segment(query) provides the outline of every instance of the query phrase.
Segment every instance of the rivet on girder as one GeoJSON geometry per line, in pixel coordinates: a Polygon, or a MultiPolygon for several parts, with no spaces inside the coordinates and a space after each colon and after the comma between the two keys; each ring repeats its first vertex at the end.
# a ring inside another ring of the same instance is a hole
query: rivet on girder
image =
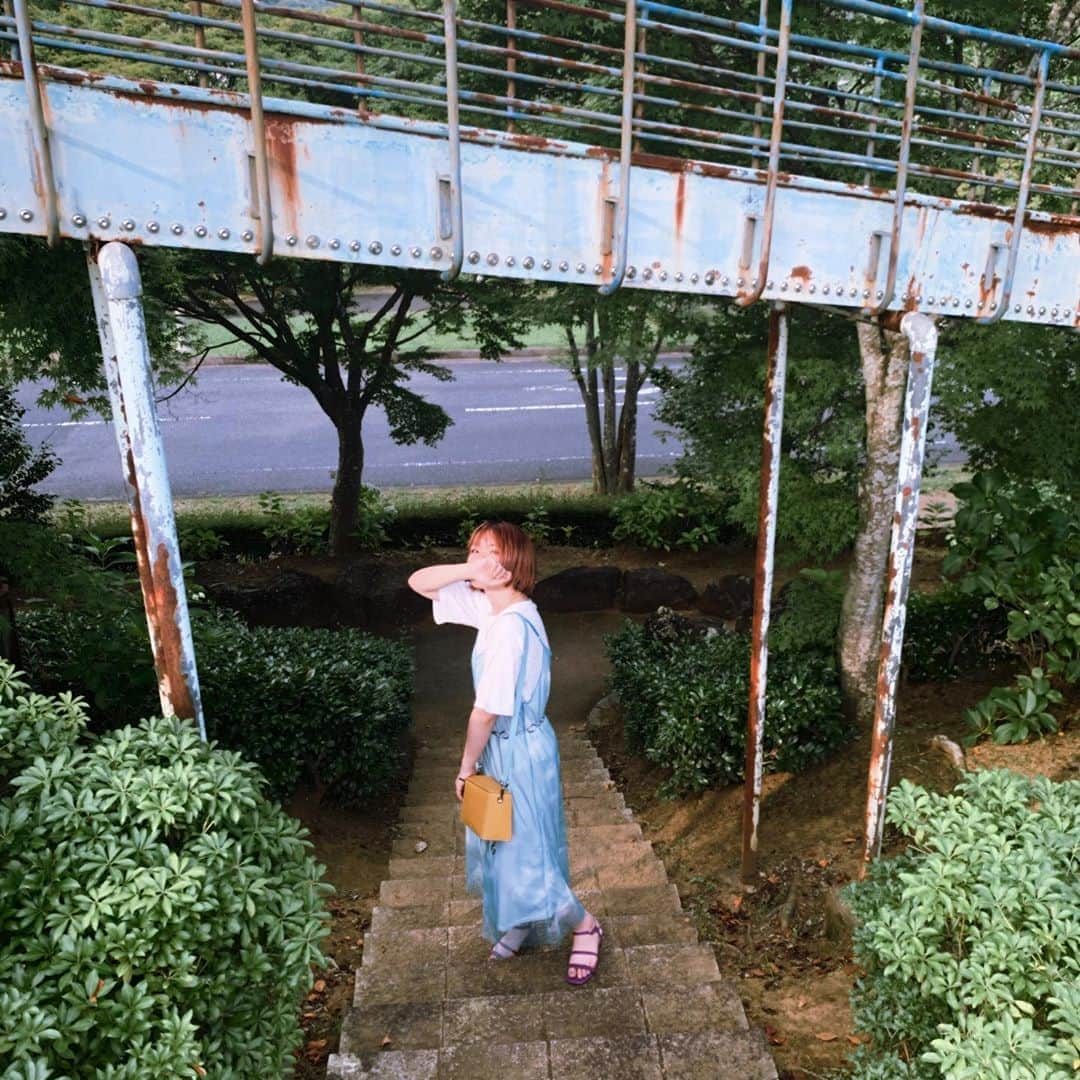
{"type": "Polygon", "coordinates": [[[393,244],[390,249],[390,254],[395,257],[400,256],[402,252],[402,248],[400,244],[393,244]]]}
{"type": "Polygon", "coordinates": [[[752,289],[756,289],[758,285],[758,279],[754,278],[756,279],[752,279],[751,286],[752,289]]]}
{"type": "Polygon", "coordinates": [[[290,234],[286,236],[286,244],[291,247],[297,245],[298,241],[298,237],[294,234],[290,234]]]}
{"type": "Polygon", "coordinates": [[[772,290],[774,287],[774,282],[770,280],[771,281],[768,281],[766,286],[766,290],[772,290]]]}
{"type": "Polygon", "coordinates": [[[20,211],[19,217],[22,221],[26,222],[30,222],[33,218],[33,212],[28,209],[24,209],[20,211]]]}
{"type": "Polygon", "coordinates": [[[125,231],[133,231],[135,228],[135,221],[129,218],[123,220],[121,224],[121,228],[125,231]]]}
{"type": "Polygon", "coordinates": [[[783,292],[787,290],[788,286],[788,282],[786,280],[782,282],[781,281],[780,290],[783,292]]]}
{"type": "Polygon", "coordinates": [[[354,253],[359,253],[361,249],[362,245],[358,240],[355,240],[351,242],[350,241],[349,250],[354,253]]]}
{"type": "Polygon", "coordinates": [[[603,272],[603,268],[602,264],[595,264],[593,268],[593,272],[595,276],[602,276],[603,272]]]}
{"type": "Polygon", "coordinates": [[[151,221],[146,224],[146,229],[149,233],[154,234],[158,233],[160,229],[159,224],[155,221],[151,221]]]}
{"type": "Polygon", "coordinates": [[[507,257],[504,261],[507,267],[512,267],[516,265],[516,261],[515,257],[511,255],[507,257]]]}
{"type": "Polygon", "coordinates": [[[636,267],[631,265],[627,267],[625,275],[626,278],[631,280],[636,277],[636,267]]]}
{"type": "Polygon", "coordinates": [[[928,299],[928,304],[932,305],[936,303],[935,297],[931,296],[928,299]]]}
{"type": "Polygon", "coordinates": [[[674,281],[678,283],[682,282],[684,278],[683,272],[677,272],[674,276],[674,281]]]}
{"type": "Polygon", "coordinates": [[[812,284],[808,286],[808,291],[812,294],[816,292],[816,284],[812,284]]]}
{"type": "MultiPolygon", "coordinates": [[[[875,294],[876,299],[881,300],[884,296],[883,290],[878,289],[875,294]]],[[[910,300],[910,296],[904,298],[906,303],[910,300]]]]}
{"type": "MultiPolygon", "coordinates": [[[[97,221],[98,226],[103,229],[108,229],[111,224],[111,219],[106,215],[101,217],[97,221]]],[[[174,229],[175,232],[175,226],[174,229]]]]}
{"type": "Polygon", "coordinates": [[[410,255],[415,259],[421,258],[422,253],[422,249],[418,246],[414,246],[410,248],[410,255]]]}
{"type": "Polygon", "coordinates": [[[699,280],[699,276],[696,272],[691,274],[689,279],[691,284],[697,284],[699,280]]]}
{"type": "Polygon", "coordinates": [[[652,277],[652,272],[651,268],[645,267],[642,272],[642,276],[644,280],[650,280],[652,277]]]}
{"type": "Polygon", "coordinates": [[[558,265],[558,269],[562,272],[566,273],[569,269],[569,264],[567,260],[562,260],[558,265]]]}
{"type": "Polygon", "coordinates": [[[823,286],[822,291],[824,295],[829,295],[830,291],[830,286],[827,284],[823,286]]]}
{"type": "Polygon", "coordinates": [[[330,240],[328,245],[330,249],[335,251],[340,248],[340,240],[336,238],[330,240]]]}
{"type": "Polygon", "coordinates": [[[864,289],[862,295],[863,299],[868,299],[870,296],[870,289],[864,289]]]}
{"type": "Polygon", "coordinates": [[[374,255],[380,255],[383,249],[380,241],[373,241],[369,243],[368,248],[369,252],[374,255]]]}
{"type": "MultiPolygon", "coordinates": [[[[744,280],[742,277],[738,277],[736,281],[736,286],[740,288],[744,286],[744,280]]],[[[724,282],[726,285],[726,278],[724,282]]]]}
{"type": "Polygon", "coordinates": [[[721,285],[725,287],[728,285],[729,281],[728,277],[724,274],[720,279],[721,285]]]}
{"type": "Polygon", "coordinates": [[[716,275],[711,271],[706,273],[704,280],[704,282],[707,286],[711,286],[716,280],[716,275]]]}
{"type": "Polygon", "coordinates": [[[969,310],[972,306],[972,301],[969,297],[969,299],[967,299],[965,303],[965,308],[969,310]]]}
{"type": "Polygon", "coordinates": [[[305,239],[306,246],[310,249],[315,249],[319,247],[320,239],[315,235],[310,235],[305,239]]]}
{"type": "Polygon", "coordinates": [[[433,246],[430,250],[429,254],[432,259],[437,261],[443,259],[443,249],[438,246],[433,246]]]}
{"type": "Polygon", "coordinates": [[[477,264],[480,260],[480,255],[479,251],[474,250],[469,252],[467,259],[470,264],[477,264]]]}
{"type": "Polygon", "coordinates": [[[535,266],[535,262],[532,256],[527,256],[523,258],[522,263],[523,269],[530,270],[535,266]]]}
{"type": "Polygon", "coordinates": [[[1020,313],[1022,309],[1020,304],[1016,304],[1014,307],[1014,312],[1016,313],[1020,313]]]}
{"type": "MultiPolygon", "coordinates": [[[[174,223],[171,227],[170,231],[171,231],[173,235],[179,236],[182,235],[184,230],[182,224],[174,223]]],[[[103,228],[108,226],[106,225],[102,225],[103,228]]],[[[101,223],[99,220],[99,226],[101,223]]]]}
{"type": "Polygon", "coordinates": [[[218,234],[219,239],[224,240],[228,240],[231,235],[230,229],[223,227],[218,230],[218,234]]]}
{"type": "MultiPolygon", "coordinates": [[[[85,227],[87,223],[87,219],[85,215],[76,213],[72,218],[72,224],[77,228],[81,228],[85,227]]],[[[3,211],[0,209],[0,220],[3,216],[3,211]]]]}
{"type": "Polygon", "coordinates": [[[1056,319],[1059,315],[1059,309],[1055,307],[1051,312],[1051,316],[1056,319]]]}
{"type": "Polygon", "coordinates": [[[1035,315],[1035,309],[1034,305],[1029,305],[1026,312],[1030,315],[1035,315]]]}
{"type": "Polygon", "coordinates": [[[241,235],[242,240],[247,243],[250,243],[254,238],[254,234],[252,230],[246,228],[241,235]]]}
{"type": "Polygon", "coordinates": [[[991,303],[990,308],[992,312],[997,310],[998,306],[997,302],[996,301],[991,303]]]}
{"type": "Polygon", "coordinates": [[[796,293],[800,293],[802,290],[802,286],[800,282],[796,282],[793,287],[793,288],[796,293]]]}
{"type": "Polygon", "coordinates": [[[194,230],[196,236],[200,238],[206,237],[208,231],[206,227],[202,225],[197,225],[194,230]]]}
{"type": "Polygon", "coordinates": [[[497,265],[499,261],[499,256],[495,253],[489,253],[485,260],[488,265],[493,267],[497,265]]]}
{"type": "Polygon", "coordinates": [[[579,262],[576,266],[576,270],[578,274],[582,274],[586,272],[586,264],[583,262],[579,262]]]}
{"type": "Polygon", "coordinates": [[[552,260],[545,258],[541,264],[541,268],[546,271],[550,270],[552,266],[552,260]]]}
{"type": "Polygon", "coordinates": [[[661,270],[658,274],[658,279],[663,282],[667,280],[668,276],[667,272],[665,270],[661,270]]]}
{"type": "MultiPolygon", "coordinates": [[[[0,207],[0,221],[4,220],[7,215],[6,209],[0,207]]],[[[75,216],[78,217],[78,215],[75,216]]]]}
{"type": "Polygon", "coordinates": [[[1046,310],[1045,306],[1040,306],[1038,310],[1038,314],[1041,316],[1045,315],[1046,311],[1046,310]]]}
{"type": "Polygon", "coordinates": [[[1063,319],[1069,319],[1071,313],[1071,309],[1065,309],[1062,314],[1063,319]]]}
{"type": "Polygon", "coordinates": [[[958,308],[960,303],[959,298],[954,297],[952,303],[953,308],[958,308]]]}
{"type": "Polygon", "coordinates": [[[984,306],[984,302],[980,300],[977,304],[977,310],[983,310],[984,306]]]}

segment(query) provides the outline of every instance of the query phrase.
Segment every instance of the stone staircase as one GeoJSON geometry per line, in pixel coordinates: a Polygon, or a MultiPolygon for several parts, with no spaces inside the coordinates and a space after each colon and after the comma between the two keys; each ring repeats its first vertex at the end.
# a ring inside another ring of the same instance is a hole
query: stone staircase
{"type": "Polygon", "coordinates": [[[564,981],[569,946],[530,951],[511,961],[488,962],[489,945],[481,938],[479,901],[464,893],[463,834],[452,793],[460,740],[433,739],[420,747],[387,879],[383,882],[357,976],[354,1006],[344,1019],[339,1053],[330,1057],[327,1078],[518,1080],[573,1078],[716,1080],[775,1080],[776,1073],[760,1032],[750,1030],[733,984],[721,978],[711,947],[699,943],[677,893],[591,745],[573,730],[559,734],[573,884],[583,902],[603,923],[605,934],[598,973],[585,988],[571,988],[564,981]]]}

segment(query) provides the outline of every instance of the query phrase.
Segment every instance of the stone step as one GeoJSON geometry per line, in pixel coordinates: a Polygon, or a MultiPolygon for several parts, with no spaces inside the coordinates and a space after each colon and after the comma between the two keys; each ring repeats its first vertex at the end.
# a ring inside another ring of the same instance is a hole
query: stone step
{"type": "MultiPolygon", "coordinates": [[[[599,784],[590,783],[578,784],[563,784],[564,807],[568,809],[626,809],[622,794],[613,788],[608,789],[599,784]]],[[[429,792],[419,792],[414,796],[407,793],[404,803],[404,809],[423,809],[425,815],[453,812],[455,804],[443,793],[429,792]]]]}
{"type": "MultiPolygon", "coordinates": [[[[633,821],[632,813],[626,806],[620,793],[616,791],[602,791],[590,798],[564,799],[564,811],[568,828],[626,824],[633,821]]],[[[422,801],[414,805],[404,805],[400,811],[398,824],[402,828],[411,827],[418,823],[431,824],[456,824],[458,812],[455,805],[445,800],[422,801]]]]}
{"type": "MultiPolygon", "coordinates": [[[[357,973],[354,1002],[358,1006],[436,1002],[443,999],[479,995],[534,995],[564,989],[568,952],[565,946],[525,952],[510,962],[487,962],[488,947],[476,934],[474,925],[365,936],[364,962],[357,973]]],[[[675,984],[697,985],[720,981],[719,971],[711,947],[693,943],[620,946],[607,942],[603,947],[600,964],[591,984],[597,987],[663,987],[675,984]]]]}
{"type": "MultiPolygon", "coordinates": [[[[429,774],[415,775],[406,790],[407,802],[419,802],[422,795],[429,794],[433,796],[435,801],[453,801],[454,793],[455,772],[451,771],[440,777],[433,777],[429,774]]],[[[611,790],[614,784],[606,769],[591,766],[589,770],[569,770],[563,773],[561,779],[563,793],[567,796],[573,788],[574,793],[592,794],[594,790],[611,790]]]]}
{"type": "MultiPolygon", "coordinates": [[[[425,742],[417,747],[414,757],[415,762],[445,761],[452,761],[460,756],[464,738],[464,724],[460,735],[451,739],[434,742],[425,742]]],[[[578,736],[557,732],[558,736],[560,760],[565,763],[580,758],[597,758],[596,750],[588,740],[578,736]]]]}
{"type": "Polygon", "coordinates": [[[738,1032],[747,1030],[741,1003],[729,985],[711,984],[662,988],[617,987],[611,988],[567,988],[539,995],[496,995],[450,999],[443,1002],[373,1005],[352,1011],[346,1018],[341,1031],[340,1050],[342,1054],[361,1054],[388,1048],[398,1051],[437,1049],[443,1044],[460,1045],[472,1042],[505,1043],[585,1037],[690,1034],[706,1032],[738,1032]]]}
{"type": "MultiPolygon", "coordinates": [[[[478,923],[480,916],[480,900],[469,897],[464,899],[446,900],[428,904],[421,903],[402,906],[388,906],[381,904],[373,909],[370,932],[403,929],[417,929],[478,923]]],[[[579,898],[585,906],[599,916],[626,916],[682,914],[677,890],[674,884],[666,883],[641,887],[616,886],[600,891],[580,892],[579,898]]]]}
{"type": "Polygon", "coordinates": [[[577,1080],[594,1077],[616,1080],[776,1080],[777,1074],[759,1033],[744,1031],[703,1033],[600,1035],[496,1043],[485,1039],[444,1044],[441,1049],[384,1050],[332,1055],[328,1063],[327,1080],[358,1080],[363,1077],[393,1080],[470,1080],[505,1077],[515,1080],[577,1080]]]}
{"type": "MultiPolygon", "coordinates": [[[[464,828],[454,811],[446,811],[435,816],[399,824],[396,828],[397,835],[392,844],[392,856],[415,859],[464,853],[464,828]]],[[[635,822],[627,821],[620,816],[620,824],[581,826],[568,829],[568,840],[571,852],[582,850],[592,850],[600,846],[642,839],[641,829],[635,822]]]]}
{"type": "MultiPolygon", "coordinates": [[[[460,751],[452,756],[440,757],[418,758],[414,761],[413,774],[417,776],[452,779],[456,775],[459,765],[460,751]]],[[[600,757],[594,753],[589,756],[575,756],[561,761],[561,771],[563,775],[572,775],[606,769],[600,757]]]]}

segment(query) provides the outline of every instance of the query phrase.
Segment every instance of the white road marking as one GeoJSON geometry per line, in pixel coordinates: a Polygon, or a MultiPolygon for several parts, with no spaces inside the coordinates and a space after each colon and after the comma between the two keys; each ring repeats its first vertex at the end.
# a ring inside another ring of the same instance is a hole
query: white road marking
{"type": "MultiPolygon", "coordinates": [[[[91,420],[55,422],[39,422],[21,423],[22,428],[58,428],[111,425],[112,422],[101,419],[91,420]]],[[[196,421],[210,421],[214,417],[207,415],[185,417],[175,417],[167,416],[159,417],[159,422],[164,423],[196,421]]]]}

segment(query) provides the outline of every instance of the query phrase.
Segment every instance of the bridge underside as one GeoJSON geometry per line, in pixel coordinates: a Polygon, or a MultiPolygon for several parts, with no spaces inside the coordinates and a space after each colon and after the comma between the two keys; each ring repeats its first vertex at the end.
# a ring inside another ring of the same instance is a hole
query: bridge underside
{"type": "MultiPolygon", "coordinates": [[[[61,235],[77,239],[257,254],[259,245],[254,139],[247,95],[39,66],[61,235]]],[[[264,101],[275,255],[437,270],[451,267],[448,141],[443,126],[270,98],[264,101]]],[[[492,276],[597,285],[611,277],[611,215],[619,184],[617,151],[464,127],[461,132],[461,186],[465,271],[492,276]]],[[[634,157],[624,287],[736,297],[751,291],[758,273],[767,174],[762,171],[639,154],[634,157]]],[[[888,190],[782,174],[779,179],[763,299],[863,309],[883,297],[894,197],[888,190]]],[[[909,194],[905,201],[891,310],[972,317],[996,314],[1013,227],[1012,211],[986,204],[909,194]]],[[[1080,220],[1029,211],[1019,245],[1015,276],[1004,319],[1075,327],[1080,323],[1080,220]]],[[[45,189],[20,64],[0,64],[0,231],[40,236],[46,233],[45,189]]]]}

